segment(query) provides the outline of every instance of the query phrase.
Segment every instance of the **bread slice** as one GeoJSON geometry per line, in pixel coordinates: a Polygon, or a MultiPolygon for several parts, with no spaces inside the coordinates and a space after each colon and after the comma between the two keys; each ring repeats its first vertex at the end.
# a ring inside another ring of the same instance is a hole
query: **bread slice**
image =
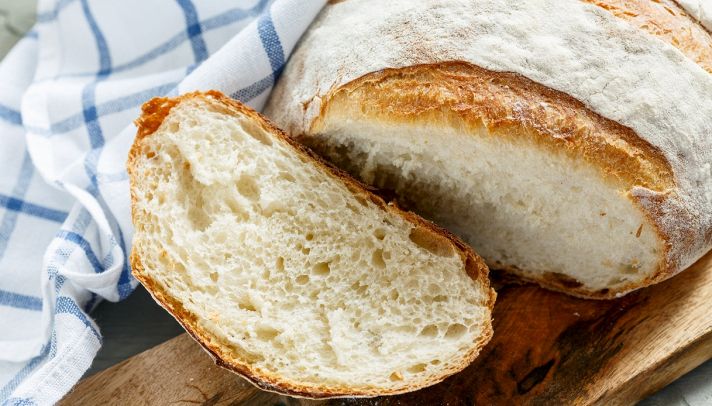
{"type": "Polygon", "coordinates": [[[468,366],[492,335],[491,312],[496,294],[490,288],[485,264],[471,249],[443,230],[384,201],[341,172],[329,166],[290,139],[255,112],[217,92],[188,94],[174,99],[158,98],[146,103],[137,122],[138,133],[128,159],[135,231],[131,261],[134,274],[154,296],[221,365],[242,375],[263,389],[306,397],[372,396],[401,393],[432,385],[468,366]]]}

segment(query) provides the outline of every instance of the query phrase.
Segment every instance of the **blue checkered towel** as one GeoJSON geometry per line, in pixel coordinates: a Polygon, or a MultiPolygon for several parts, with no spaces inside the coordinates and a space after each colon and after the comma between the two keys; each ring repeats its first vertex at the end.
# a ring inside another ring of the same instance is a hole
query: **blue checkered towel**
{"type": "Polygon", "coordinates": [[[177,94],[196,89],[218,89],[260,110],[296,42],[326,0],[246,0],[234,2],[203,0],[40,0],[36,26],[0,64],[0,297],[0,404],[52,404],[61,398],[86,371],[101,344],[101,334],[88,314],[100,299],[118,301],[128,296],[136,286],[126,259],[132,236],[127,176],[123,166],[136,129],[132,125],[142,103],[153,96],[177,94]]]}

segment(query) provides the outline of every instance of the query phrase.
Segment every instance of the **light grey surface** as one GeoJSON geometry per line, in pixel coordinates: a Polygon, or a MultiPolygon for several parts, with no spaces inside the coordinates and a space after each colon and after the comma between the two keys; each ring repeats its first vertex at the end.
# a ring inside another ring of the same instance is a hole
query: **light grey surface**
{"type": "Polygon", "coordinates": [[[134,293],[125,300],[119,303],[103,302],[92,312],[92,316],[99,326],[104,341],[101,349],[85,376],[93,374],[178,335],[183,332],[182,328],[169,313],[156,304],[152,298],[143,287],[139,286],[134,293]]]}
{"type": "MultiPolygon", "coordinates": [[[[103,346],[87,374],[87,376],[104,369],[140,352],[163,342],[181,333],[182,329],[172,317],[155,303],[145,289],[139,287],[129,298],[120,303],[102,302],[92,314],[99,325],[104,339],[103,346]]],[[[712,361],[708,361],[641,403],[645,406],[670,405],[681,405],[701,406],[712,405],[712,361]]],[[[36,0],[0,0],[0,59],[33,23],[36,0]]]]}
{"type": "Polygon", "coordinates": [[[708,361],[677,380],[652,396],[639,403],[639,406],[653,406],[664,405],[685,406],[689,405],[693,406],[712,405],[712,361],[708,361]]]}

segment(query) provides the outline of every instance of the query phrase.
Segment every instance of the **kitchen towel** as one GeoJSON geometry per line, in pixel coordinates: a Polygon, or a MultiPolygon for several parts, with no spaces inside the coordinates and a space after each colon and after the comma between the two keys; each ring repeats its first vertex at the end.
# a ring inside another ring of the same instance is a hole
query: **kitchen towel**
{"type": "Polygon", "coordinates": [[[0,64],[0,403],[14,405],[50,404],[59,400],[88,369],[101,344],[101,334],[89,313],[100,300],[120,301],[136,288],[127,259],[131,242],[130,203],[125,161],[136,130],[132,124],[142,103],[155,96],[178,94],[197,89],[217,89],[260,110],[296,42],[322,7],[326,0],[223,1],[203,0],[39,0],[36,25],[0,64]]]}

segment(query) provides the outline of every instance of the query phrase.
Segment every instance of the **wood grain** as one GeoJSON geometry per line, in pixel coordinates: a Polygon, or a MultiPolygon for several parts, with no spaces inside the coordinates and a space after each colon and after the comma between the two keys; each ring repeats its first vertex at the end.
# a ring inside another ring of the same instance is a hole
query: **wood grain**
{"type": "Polygon", "coordinates": [[[631,294],[621,299],[606,301],[589,301],[547,291],[533,286],[505,285],[498,289],[499,296],[494,315],[494,337],[477,360],[465,370],[437,385],[414,393],[380,399],[336,400],[321,402],[294,399],[258,390],[237,376],[215,366],[207,354],[185,334],[82,381],[64,400],[63,404],[190,404],[213,405],[242,404],[371,404],[386,405],[431,404],[465,405],[478,404],[578,404],[630,404],[645,397],[712,357],[712,252],[696,263],[693,267],[667,282],[631,294]]]}

